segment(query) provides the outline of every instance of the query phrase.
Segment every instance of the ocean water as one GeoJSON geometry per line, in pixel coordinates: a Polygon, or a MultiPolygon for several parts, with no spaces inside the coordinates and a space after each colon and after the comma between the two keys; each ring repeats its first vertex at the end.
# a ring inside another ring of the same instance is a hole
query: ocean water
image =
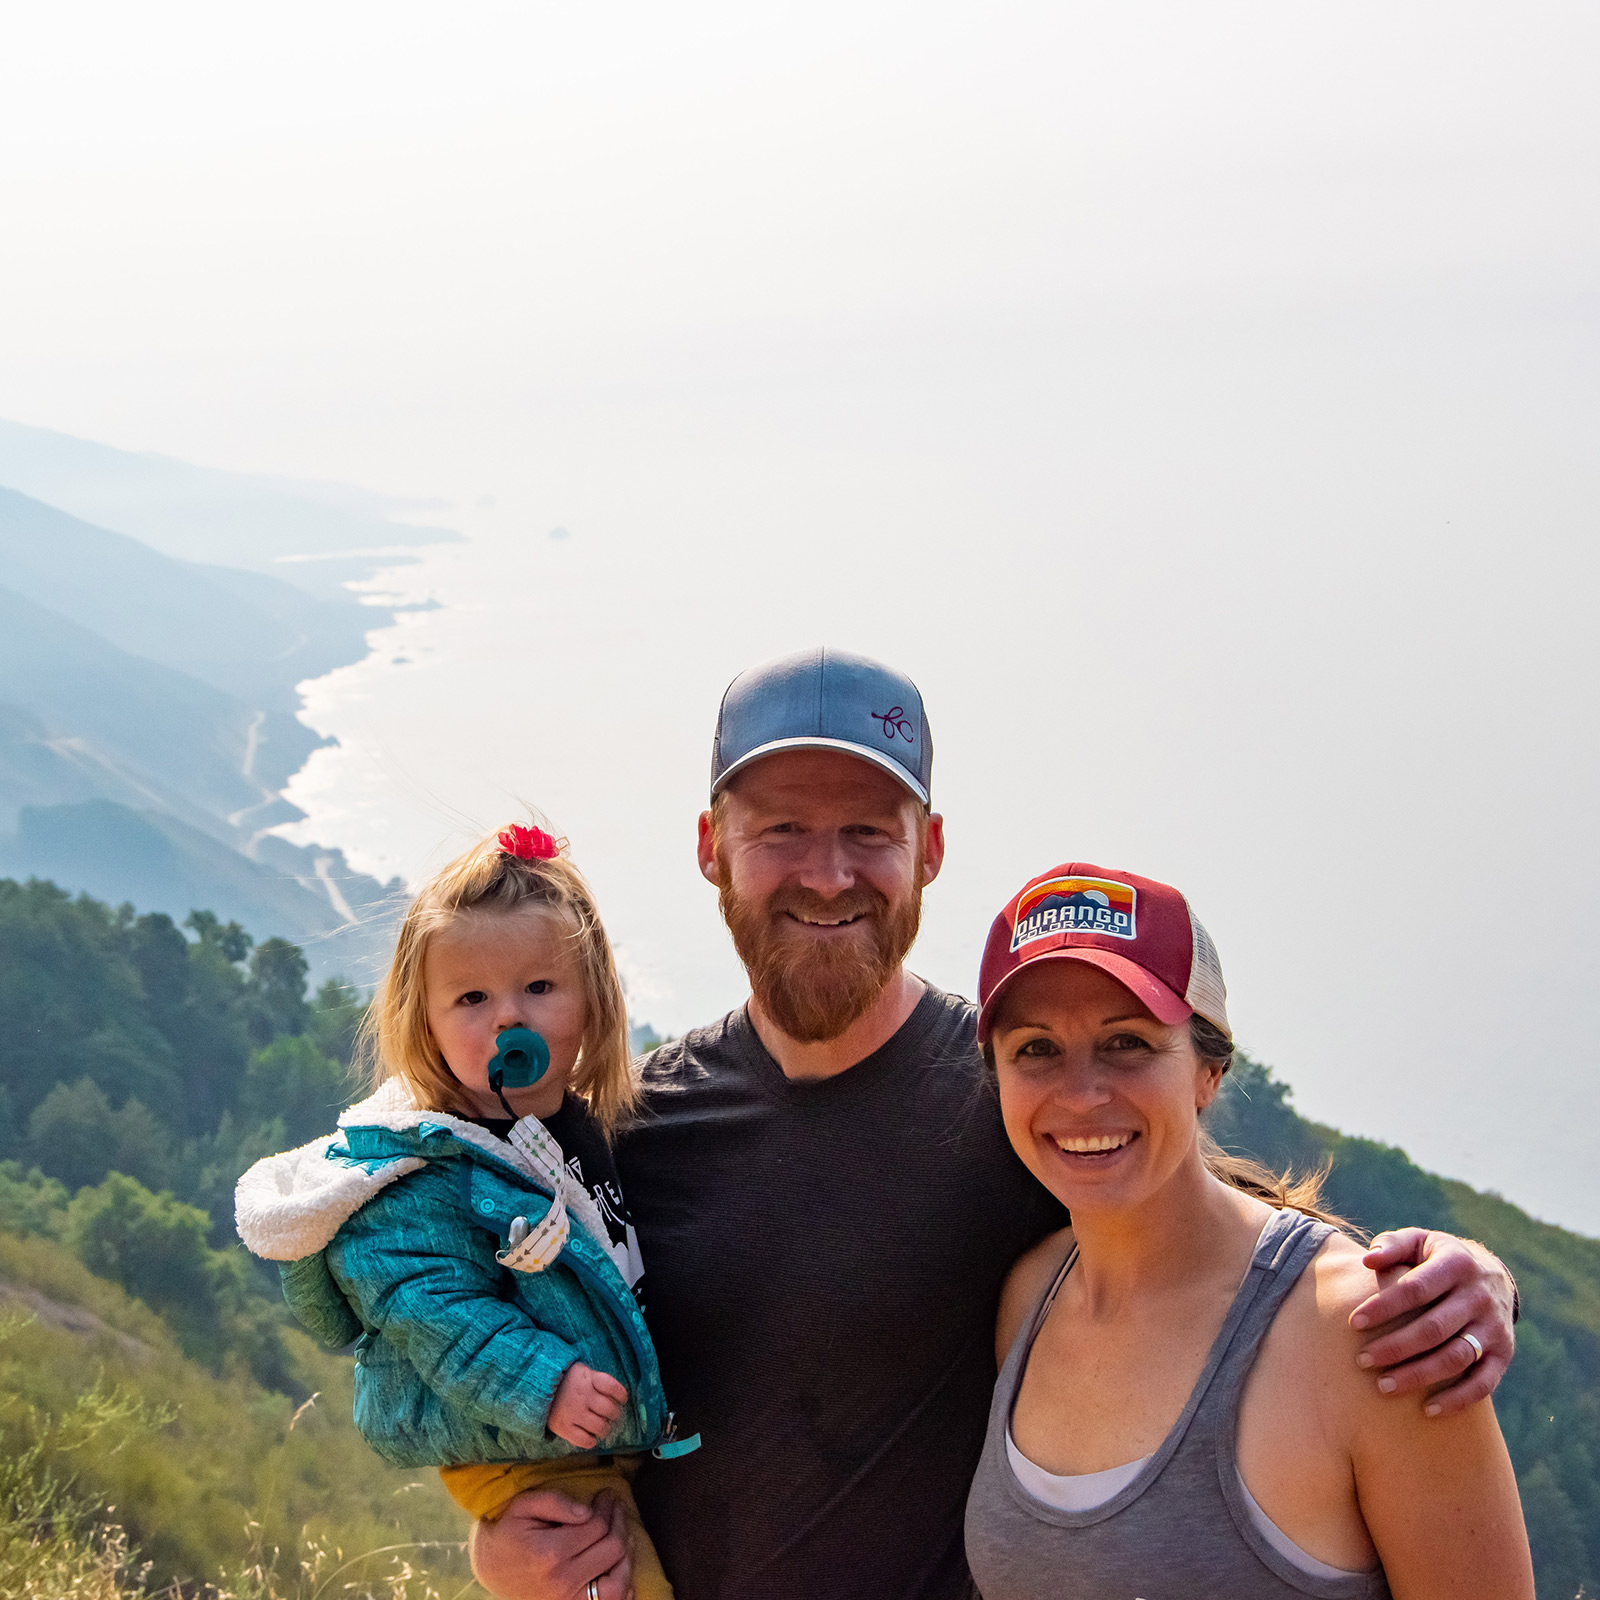
{"type": "MultiPolygon", "coordinates": [[[[690,382],[535,398],[484,493],[433,515],[468,536],[373,579],[373,591],[436,602],[376,635],[370,658],[306,686],[305,720],[340,743],[315,755],[289,791],[309,817],[293,836],[342,846],[357,867],[416,880],[480,833],[538,808],[592,878],[621,956],[636,1016],[674,1033],[738,1004],[745,988],[692,849],[720,693],[746,665],[818,641],[892,660],[922,686],[936,739],[935,802],[947,817],[949,862],[930,891],[914,966],[939,985],[970,994],[988,921],[1024,878],[1066,859],[1164,877],[1185,890],[1219,945],[1241,1043],[1287,1076],[1307,1114],[1403,1146],[1425,1165],[1504,1192],[1544,1216],[1600,1233],[1600,1186],[1589,1133],[1600,1121],[1590,1019],[1600,868],[1587,828],[1599,790],[1590,696],[1599,651],[1583,598],[1595,575],[1579,417],[1530,419],[1517,399],[1470,383],[1481,306],[1419,334],[1412,308],[1276,331],[1259,309],[1153,340],[1113,326],[993,327],[957,357],[934,341],[864,347],[748,382],[735,362],[690,382]]],[[[1555,370],[1561,329],[1519,327],[1515,335],[1555,370]]]]}

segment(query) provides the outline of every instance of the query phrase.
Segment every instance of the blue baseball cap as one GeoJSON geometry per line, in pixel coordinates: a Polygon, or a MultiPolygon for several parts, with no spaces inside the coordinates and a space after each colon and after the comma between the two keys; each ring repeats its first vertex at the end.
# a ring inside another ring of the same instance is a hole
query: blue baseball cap
{"type": "Polygon", "coordinates": [[[920,693],[909,677],[853,652],[819,647],[799,652],[749,669],[734,680],[725,693],[719,713],[713,751],[710,793],[714,798],[738,772],[764,756],[787,750],[834,749],[870,762],[893,776],[925,806],[930,802],[932,743],[920,693]]]}

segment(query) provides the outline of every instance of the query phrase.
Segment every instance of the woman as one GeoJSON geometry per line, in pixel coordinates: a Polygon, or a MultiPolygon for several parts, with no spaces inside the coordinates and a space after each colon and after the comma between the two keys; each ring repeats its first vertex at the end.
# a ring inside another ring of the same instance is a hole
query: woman
{"type": "Polygon", "coordinates": [[[981,968],[979,1038],[996,1075],[1007,1133],[1025,1164],[1072,1212],[1073,1228],[1041,1243],[1014,1267],[1002,1301],[996,1342],[1001,1371],[965,1524],[969,1561],[985,1600],[1253,1600],[1264,1597],[1533,1600],[1531,1564],[1512,1469],[1490,1403],[1447,1418],[1427,1416],[1424,1402],[1382,1399],[1360,1367],[1349,1316],[1378,1286],[1358,1247],[1318,1206],[1315,1182],[1291,1183],[1215,1151],[1198,1120],[1217,1093],[1233,1052],[1221,974],[1211,942],[1176,889],[1129,874],[1069,863],[1031,881],[995,920],[981,968]]]}

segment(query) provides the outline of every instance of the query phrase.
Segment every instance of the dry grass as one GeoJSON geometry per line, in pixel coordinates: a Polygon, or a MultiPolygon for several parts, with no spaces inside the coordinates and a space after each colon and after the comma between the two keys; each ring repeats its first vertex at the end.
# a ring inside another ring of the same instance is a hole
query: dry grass
{"type": "MultiPolygon", "coordinates": [[[[55,1411],[0,1386],[0,1433],[7,1448],[0,1452],[0,1600],[463,1600],[475,1587],[465,1575],[465,1546],[460,1541],[417,1539],[378,1544],[350,1555],[336,1542],[303,1529],[294,1549],[269,1544],[260,1522],[247,1522],[235,1547],[246,1553],[236,1562],[224,1562],[202,1581],[152,1584],[152,1563],[141,1559],[116,1513],[90,1486],[105,1479],[107,1464],[125,1450],[170,1434],[176,1413],[127,1384],[110,1383],[102,1376],[55,1411]]],[[[0,1351],[38,1329],[31,1313],[0,1310],[0,1351]]],[[[292,1415],[286,1433],[314,1410],[308,1401],[292,1415]]]]}

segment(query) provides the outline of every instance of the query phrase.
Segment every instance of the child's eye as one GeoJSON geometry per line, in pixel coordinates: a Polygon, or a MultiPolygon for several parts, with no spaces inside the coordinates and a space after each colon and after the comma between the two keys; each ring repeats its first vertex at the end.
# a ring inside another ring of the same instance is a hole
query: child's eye
{"type": "Polygon", "coordinates": [[[536,980],[526,985],[526,992],[535,995],[541,995],[548,992],[552,986],[549,980],[536,980]]]}
{"type": "Polygon", "coordinates": [[[488,996],[484,991],[468,991],[459,997],[458,1004],[472,1006],[481,1004],[487,1000],[488,996]]]}

